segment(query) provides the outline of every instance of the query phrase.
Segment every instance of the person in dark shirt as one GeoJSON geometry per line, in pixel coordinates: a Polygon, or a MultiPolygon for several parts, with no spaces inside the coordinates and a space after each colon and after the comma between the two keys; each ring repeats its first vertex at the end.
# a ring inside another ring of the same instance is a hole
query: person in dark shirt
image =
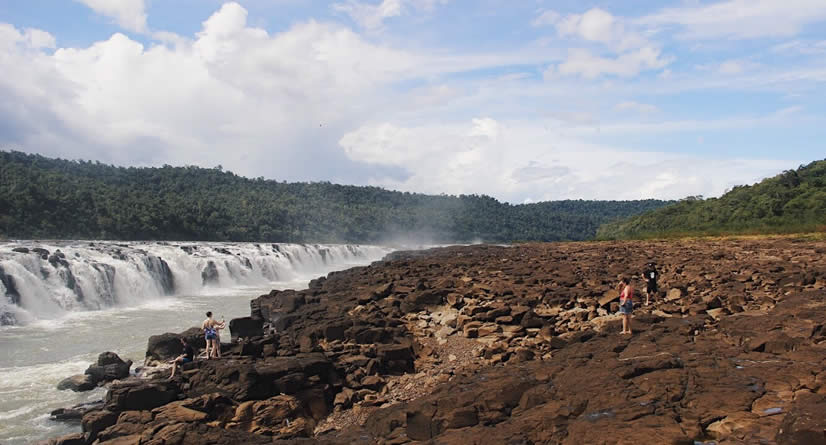
{"type": "Polygon", "coordinates": [[[172,372],[168,380],[173,380],[175,376],[179,367],[194,360],[194,350],[191,345],[189,345],[185,338],[182,337],[180,340],[183,347],[183,354],[178,357],[172,361],[172,372]]]}
{"type": "Polygon", "coordinates": [[[651,296],[656,295],[658,291],[657,280],[659,276],[659,273],[656,268],[656,264],[653,262],[649,262],[646,266],[642,274],[644,279],[646,283],[645,300],[645,306],[649,305],[649,300],[651,296]]]}

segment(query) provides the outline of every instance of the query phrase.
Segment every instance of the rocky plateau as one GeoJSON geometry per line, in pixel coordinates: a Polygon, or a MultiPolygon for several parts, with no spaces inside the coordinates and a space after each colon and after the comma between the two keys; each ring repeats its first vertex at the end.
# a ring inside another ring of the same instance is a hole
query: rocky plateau
{"type": "MultiPolygon", "coordinates": [[[[740,239],[459,246],[392,254],[382,261],[316,279],[303,291],[274,291],[251,301],[251,316],[230,321],[231,343],[224,344],[222,360],[202,360],[186,365],[179,378],[170,381],[168,368],[141,378],[132,376],[112,381],[103,404],[83,411],[80,433],[49,440],[49,444],[165,445],[182,444],[552,444],[826,444],[826,242],[791,238],[740,239]],[[631,336],[621,334],[616,285],[622,275],[631,276],[637,291],[631,336]],[[649,260],[658,263],[660,291],[648,306],[643,305],[641,272],[649,260]]],[[[196,328],[181,334],[169,333],[150,338],[145,365],[159,365],[180,353],[179,337],[201,338],[196,328]]]]}

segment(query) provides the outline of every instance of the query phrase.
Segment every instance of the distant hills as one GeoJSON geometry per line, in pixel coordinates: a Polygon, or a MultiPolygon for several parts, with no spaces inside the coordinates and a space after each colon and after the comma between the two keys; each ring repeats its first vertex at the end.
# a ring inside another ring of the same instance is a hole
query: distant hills
{"type": "Polygon", "coordinates": [[[598,237],[602,239],[654,238],[678,236],[809,232],[826,230],[826,160],[812,162],[795,170],[789,170],[750,186],[738,186],[717,199],[688,198],[674,204],[620,221],[605,224],[598,230],[598,237]]]}
{"type": "Polygon", "coordinates": [[[600,225],[665,206],[671,202],[655,200],[629,201],[592,201],[572,200],[513,205],[480,195],[436,196],[390,191],[375,187],[344,186],[327,183],[287,183],[270,180],[245,178],[219,168],[207,169],[192,166],[151,168],[117,167],[96,162],[55,159],[13,151],[0,151],[0,237],[23,239],[85,239],[375,243],[398,241],[445,243],[482,241],[489,242],[579,240],[593,239],[600,225]]]}

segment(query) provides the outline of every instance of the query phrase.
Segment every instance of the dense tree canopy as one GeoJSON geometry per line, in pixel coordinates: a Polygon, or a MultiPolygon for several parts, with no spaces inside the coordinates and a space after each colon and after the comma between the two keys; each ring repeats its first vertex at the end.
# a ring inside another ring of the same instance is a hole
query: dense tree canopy
{"type": "Polygon", "coordinates": [[[85,161],[70,161],[17,152],[0,152],[0,236],[12,238],[112,239],[135,240],[214,240],[280,242],[383,242],[401,239],[422,242],[506,242],[518,240],[579,240],[593,238],[600,224],[663,206],[665,201],[562,201],[520,205],[502,203],[490,197],[477,195],[435,196],[390,191],[375,187],[344,186],[327,183],[286,183],[269,180],[244,178],[219,168],[207,169],[196,167],[126,168],[85,161]]]}
{"type": "Polygon", "coordinates": [[[704,199],[700,197],[690,197],[672,205],[623,220],[606,224],[600,228],[598,237],[608,239],[751,233],[785,233],[824,230],[826,226],[826,160],[811,163],[794,170],[789,170],[751,186],[738,186],[719,198],[704,199]]]}

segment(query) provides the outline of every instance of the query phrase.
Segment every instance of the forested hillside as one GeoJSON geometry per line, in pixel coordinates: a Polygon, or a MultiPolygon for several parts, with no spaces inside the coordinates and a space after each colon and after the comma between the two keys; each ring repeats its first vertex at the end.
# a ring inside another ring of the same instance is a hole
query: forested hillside
{"type": "Polygon", "coordinates": [[[789,170],[751,186],[738,186],[719,198],[689,198],[672,205],[616,222],[606,224],[599,229],[598,237],[604,239],[619,239],[698,235],[766,233],[784,233],[818,231],[826,230],[826,160],[811,163],[794,170],[789,170]]]}
{"type": "Polygon", "coordinates": [[[38,238],[152,240],[210,240],[284,242],[382,242],[405,238],[421,242],[467,242],[471,241],[504,242],[519,240],[579,240],[593,238],[600,224],[660,207],[668,203],[656,200],[634,201],[563,201],[511,206],[486,196],[434,196],[388,191],[380,188],[336,185],[328,183],[285,183],[269,180],[244,178],[227,171],[194,167],[126,168],[85,161],[70,161],[16,152],[0,152],[0,236],[22,239],[38,238]]]}

